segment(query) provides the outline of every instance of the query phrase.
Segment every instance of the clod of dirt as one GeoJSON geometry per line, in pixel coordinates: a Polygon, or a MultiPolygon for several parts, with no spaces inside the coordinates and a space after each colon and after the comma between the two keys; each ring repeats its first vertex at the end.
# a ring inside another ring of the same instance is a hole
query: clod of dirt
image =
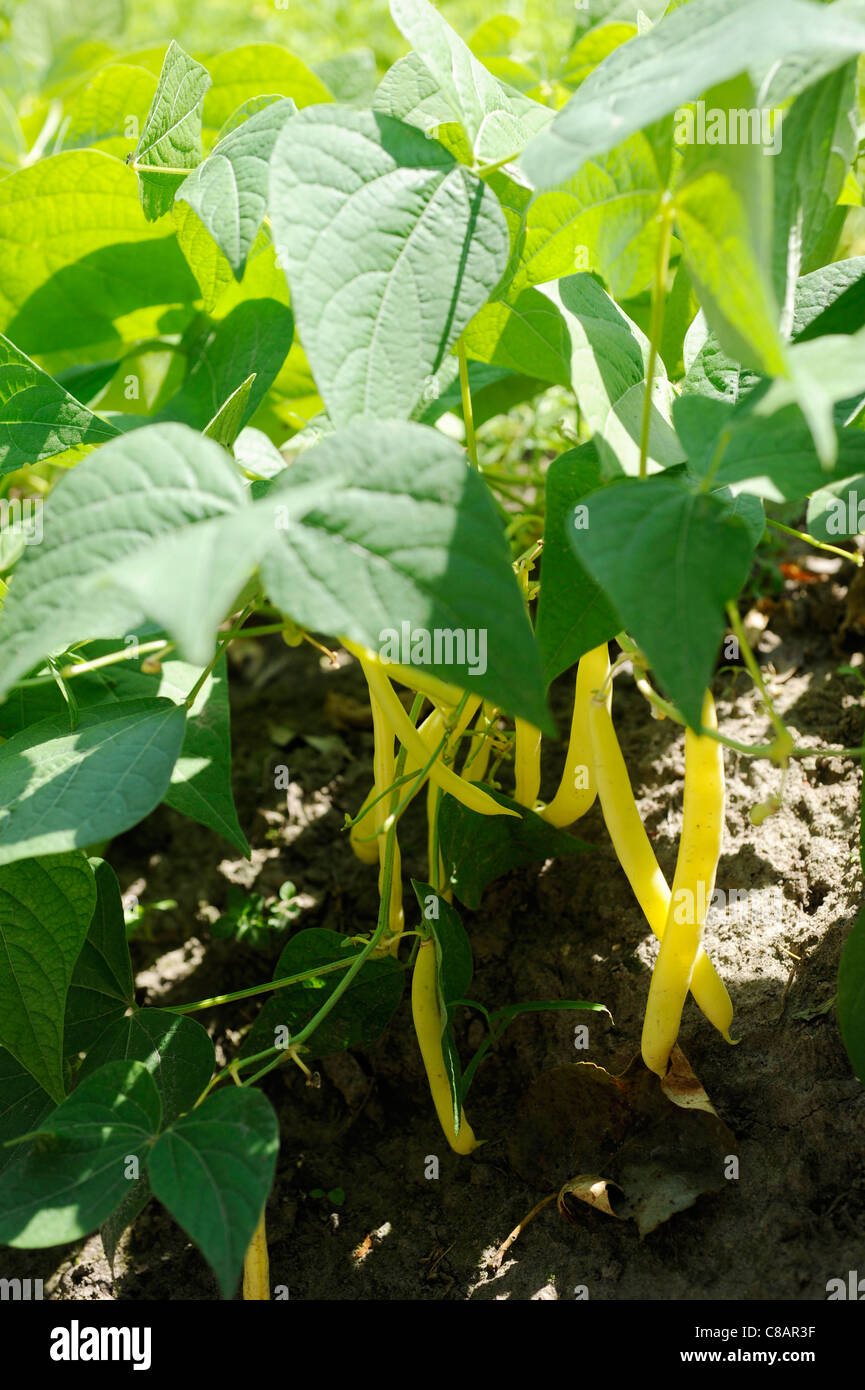
{"type": "Polygon", "coordinates": [[[720,1191],[732,1173],[729,1161],[737,1156],[735,1136],[718,1115],[679,1047],[673,1049],[669,1073],[661,1080],[636,1056],[622,1075],[615,1076],[593,1063],[573,1063],[541,1074],[523,1095],[510,1148],[511,1165],[525,1180],[548,1190],[559,1187],[558,1208],[563,1217],[573,1221],[578,1201],[621,1219],[633,1218],[642,1238],[676,1213],[693,1205],[701,1194],[720,1191]]]}

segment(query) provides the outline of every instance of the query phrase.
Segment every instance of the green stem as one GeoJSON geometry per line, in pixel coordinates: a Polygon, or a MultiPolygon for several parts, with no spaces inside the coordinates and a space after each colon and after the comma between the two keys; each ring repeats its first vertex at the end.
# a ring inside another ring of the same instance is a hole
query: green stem
{"type": "Polygon", "coordinates": [[[464,343],[461,337],[458,347],[459,372],[463,412],[466,435],[466,447],[471,462],[475,469],[480,470],[477,451],[477,444],[474,424],[472,402],[468,374],[468,366],[464,343]]]}
{"type": "Polygon", "coordinates": [[[134,659],[141,655],[151,652],[159,651],[163,653],[173,650],[175,644],[164,639],[161,639],[128,647],[122,651],[116,651],[90,661],[78,663],[61,668],[60,675],[65,679],[97,670],[122,661],[134,659]]]}
{"type": "MultiPolygon", "coordinates": [[[[355,958],[343,977],[321,1007],[291,1041],[291,1048],[295,1049],[304,1044],[307,1038],[311,1036],[335,1006],[352,982],[381,939],[388,926],[390,897],[392,881],[396,838],[396,823],[393,821],[387,835],[383,875],[383,891],[381,895],[377,925],[369,941],[364,948],[355,958]]],[[[245,1082],[244,1085],[253,1085],[282,1062],[288,1049],[276,1049],[280,1053],[245,1082]]]]}
{"type": "Polygon", "coordinates": [[[860,552],[849,552],[833,545],[820,541],[806,533],[796,530],[769,517],[768,524],[778,530],[802,541],[815,548],[849,560],[857,566],[861,568],[865,560],[860,552]]]}
{"type": "Polygon", "coordinates": [[[195,171],[194,168],[186,169],[174,168],[169,166],[141,164],[136,163],[129,165],[137,174],[149,173],[153,174],[168,175],[183,179],[195,171]]]}
{"type": "Polygon", "coordinates": [[[642,479],[646,477],[650,436],[652,401],[652,390],[663,327],[667,276],[673,225],[672,204],[667,200],[661,207],[661,231],[658,247],[653,288],[650,330],[650,349],[641,425],[639,475],[642,479]]]}
{"type": "Polygon", "coordinates": [[[255,996],[268,991],[274,991],[347,968],[351,961],[345,960],[314,968],[297,975],[282,978],[231,993],[215,996],[182,1006],[165,1006],[165,1011],[181,1014],[186,1014],[255,996]]]}
{"type": "Polygon", "coordinates": [[[199,692],[204,685],[231,641],[235,637],[241,634],[243,624],[256,607],[256,600],[252,600],[244,610],[235,628],[224,634],[218,643],[213,658],[204,669],[187,696],[185,702],[187,709],[191,709],[199,692]]]}
{"type": "MultiPolygon", "coordinates": [[[[714,730],[701,727],[700,733],[745,756],[778,760],[778,742],[765,745],[750,745],[742,743],[714,730]]],[[[831,748],[821,749],[802,747],[791,747],[787,756],[794,758],[844,758],[859,760],[865,757],[865,748],[831,748]]],[[[687,721],[677,708],[657,693],[645,678],[636,678],[636,686],[648,701],[673,722],[687,728],[687,721]]]]}
{"type": "Polygon", "coordinates": [[[700,485],[700,492],[708,492],[711,488],[720,465],[724,453],[732,435],[732,430],[724,429],[719,437],[711,463],[700,485]]]}
{"type": "Polygon", "coordinates": [[[769,717],[776,731],[776,759],[783,764],[793,747],[792,736],[783,721],[777,713],[765,685],[757,662],[746,635],[736,602],[731,601],[726,604],[727,615],[738,642],[742,659],[762,697],[769,717]]]}

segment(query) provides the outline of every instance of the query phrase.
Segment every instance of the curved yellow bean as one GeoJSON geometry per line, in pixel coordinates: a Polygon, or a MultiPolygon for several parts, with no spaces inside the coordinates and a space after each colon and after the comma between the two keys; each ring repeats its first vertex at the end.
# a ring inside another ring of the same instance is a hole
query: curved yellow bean
{"type": "Polygon", "coordinates": [[[541,731],[535,726],[517,717],[515,721],[515,768],[516,786],[514,799],[521,805],[529,809],[533,809],[538,798],[540,787],[540,761],[541,731]]]}
{"type": "MultiPolygon", "coordinates": [[[[422,767],[429,759],[430,752],[405,710],[379,663],[367,661],[367,653],[342,639],[344,645],[353,651],[364,670],[371,693],[375,695],[395,733],[411,757],[422,767]]],[[[470,809],[486,815],[518,815],[515,811],[500,805],[479,788],[461,778],[439,760],[435,759],[428,774],[432,780],[470,809]]]]}
{"type": "MultiPolygon", "coordinates": [[[[619,860],[651,929],[659,940],[663,940],[670,901],[670,890],[658,864],[635,803],[625,763],[616,736],[609,708],[595,698],[590,703],[589,720],[593,765],[605,821],[619,860]]],[[[729,1029],[734,1014],[728,991],[700,945],[689,987],[698,1005],[709,1020],[730,1043],[729,1029]]]]}
{"type": "Polygon", "coordinates": [[[421,943],[414,967],[412,982],[412,1012],[415,1029],[432,1097],[441,1127],[450,1146],[457,1154],[468,1155],[479,1145],[461,1110],[459,1131],[455,1133],[452,1098],[442,1052],[442,1033],[443,1025],[436,986],[436,954],[434,941],[431,937],[421,943]]]}
{"type": "MultiPolygon", "coordinates": [[[[713,893],[723,834],[725,797],[723,745],[688,728],[685,737],[685,771],[683,825],[665,929],[652,977],[642,1032],[642,1054],[646,1066],[662,1076],[666,1073],[670,1053],[678,1035],[682,1011],[700,946],[707,907],[713,893]]],[[[717,730],[717,718],[712,694],[706,691],[701,720],[705,728],[717,730]]]]}
{"type": "Polygon", "coordinates": [[[243,1301],[270,1301],[269,1260],[267,1245],[265,1213],[263,1211],[245,1256],[243,1271],[243,1301]]]}
{"type": "MultiPolygon", "coordinates": [[[[561,828],[572,824],[588,812],[597,797],[597,785],[592,762],[589,726],[589,708],[593,693],[603,685],[609,670],[608,645],[603,644],[583,655],[579,662],[576,679],[573,711],[564,771],[559,788],[550,803],[539,811],[540,815],[552,825],[561,828]],[[586,786],[577,786],[577,773],[585,773],[586,786]]],[[[609,710],[611,698],[611,689],[606,700],[609,710]]]]}

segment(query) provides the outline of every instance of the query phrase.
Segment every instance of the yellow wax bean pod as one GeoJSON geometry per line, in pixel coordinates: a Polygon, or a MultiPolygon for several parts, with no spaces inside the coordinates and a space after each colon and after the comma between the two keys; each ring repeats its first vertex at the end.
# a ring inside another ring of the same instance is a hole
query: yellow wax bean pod
{"type": "Polygon", "coordinates": [[[254,1233],[244,1261],[243,1274],[243,1301],[270,1301],[269,1260],[267,1245],[265,1212],[263,1212],[254,1233]]]}
{"type": "MultiPolygon", "coordinates": [[[[355,654],[362,665],[371,691],[378,700],[384,713],[407,752],[422,767],[429,759],[430,753],[416,728],[411,721],[379,663],[368,661],[364,650],[342,639],[344,646],[355,654]]],[[[461,778],[436,758],[430,769],[430,779],[470,809],[486,815],[518,815],[515,811],[500,805],[479,788],[461,778]]]]}
{"type": "Polygon", "coordinates": [[[431,937],[421,943],[416,959],[412,979],[412,1012],[415,1029],[433,1101],[443,1131],[451,1148],[460,1155],[470,1154],[479,1144],[461,1110],[459,1133],[455,1132],[451,1091],[445,1066],[442,1045],[443,1019],[440,1011],[436,983],[436,954],[434,941],[431,937]]]}
{"type": "MultiPolygon", "coordinates": [[[[658,864],[635,803],[627,771],[606,701],[594,697],[590,703],[589,720],[593,766],[605,822],[619,860],[651,929],[659,940],[663,940],[671,897],[669,888],[658,864]]],[[[733,1015],[732,1004],[727,990],[701,946],[698,950],[690,985],[695,1001],[712,1024],[731,1042],[729,1031],[733,1015]]]]}
{"type": "MultiPolygon", "coordinates": [[[[551,802],[539,811],[540,815],[552,825],[561,828],[572,824],[588,812],[597,797],[597,783],[592,764],[591,743],[589,728],[589,709],[593,694],[604,684],[609,667],[608,647],[604,644],[584,654],[579,663],[576,679],[573,711],[564,771],[559,788],[551,802]]],[[[607,698],[608,711],[611,703],[611,688],[607,698]]]]}
{"type": "Polygon", "coordinates": [[[540,763],[541,731],[535,726],[521,719],[515,719],[515,773],[516,783],[514,799],[521,805],[529,809],[533,809],[538,798],[540,787],[540,763]]]}
{"type": "MultiPolygon", "coordinates": [[[[663,936],[650,987],[642,1035],[642,1055],[647,1067],[663,1077],[680,1028],[681,1016],[701,942],[707,907],[712,897],[723,836],[725,795],[723,745],[688,728],[685,737],[685,773],[683,823],[672,892],[663,936]]],[[[702,714],[703,728],[717,730],[717,718],[712,694],[706,691],[702,714]]]]}
{"type": "MultiPolygon", "coordinates": [[[[374,772],[376,792],[384,791],[394,783],[395,774],[394,732],[375,695],[370,693],[375,741],[374,752],[374,772]]],[[[402,900],[401,861],[399,846],[395,840],[389,907],[389,929],[391,936],[398,937],[404,930],[404,914],[402,900]]],[[[390,795],[379,799],[371,809],[375,831],[382,828],[390,812],[390,795]]],[[[379,891],[383,893],[385,872],[386,836],[381,834],[376,838],[379,857],[379,891]]]]}

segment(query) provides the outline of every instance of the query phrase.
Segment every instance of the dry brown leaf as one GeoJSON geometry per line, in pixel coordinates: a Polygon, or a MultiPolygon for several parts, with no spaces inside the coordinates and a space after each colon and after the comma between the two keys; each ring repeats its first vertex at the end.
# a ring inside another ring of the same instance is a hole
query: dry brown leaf
{"type": "Polygon", "coordinates": [[[681,1050],[675,1047],[667,1076],[661,1080],[636,1056],[622,1076],[615,1076],[593,1063],[575,1063],[541,1074],[523,1096],[511,1145],[511,1164],[524,1179],[545,1190],[558,1189],[559,1212],[571,1219],[581,1203],[621,1219],[634,1218],[642,1237],[697,1200],[699,1195],[724,1189],[726,1161],[737,1153],[734,1134],[719,1117],[681,1050]]]}

